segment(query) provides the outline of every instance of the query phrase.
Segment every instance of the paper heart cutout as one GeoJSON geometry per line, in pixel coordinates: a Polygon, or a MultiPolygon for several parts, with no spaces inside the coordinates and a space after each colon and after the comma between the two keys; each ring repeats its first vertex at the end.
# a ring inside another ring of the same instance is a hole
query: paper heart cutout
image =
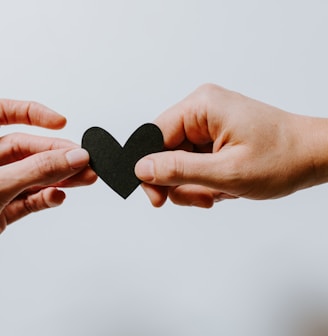
{"type": "Polygon", "coordinates": [[[162,151],[164,147],[163,135],[160,129],[154,124],[148,123],[141,126],[132,134],[123,147],[117,141],[114,137],[105,130],[99,127],[90,127],[84,134],[82,140],[82,148],[86,149],[90,156],[90,165],[100,178],[116,192],[125,199],[136,189],[141,182],[136,176],[134,172],[135,164],[143,157],[149,154],[162,151]]]}

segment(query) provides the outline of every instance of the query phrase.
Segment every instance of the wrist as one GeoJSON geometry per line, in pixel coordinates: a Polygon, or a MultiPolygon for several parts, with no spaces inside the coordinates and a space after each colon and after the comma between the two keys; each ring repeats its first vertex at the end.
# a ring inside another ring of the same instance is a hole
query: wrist
{"type": "Polygon", "coordinates": [[[299,116],[299,126],[298,131],[299,143],[301,148],[302,154],[301,162],[303,162],[304,175],[304,179],[302,187],[308,187],[328,182],[328,118],[320,118],[299,116]]]}

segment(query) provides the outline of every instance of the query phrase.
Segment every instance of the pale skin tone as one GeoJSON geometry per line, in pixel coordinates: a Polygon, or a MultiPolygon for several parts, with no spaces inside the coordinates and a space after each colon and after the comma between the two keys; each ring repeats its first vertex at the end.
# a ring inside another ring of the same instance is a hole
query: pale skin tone
{"type": "Polygon", "coordinates": [[[218,201],[241,197],[252,199],[270,199],[282,197],[301,189],[328,182],[328,119],[303,116],[287,112],[212,84],[207,84],[202,86],[183,100],[160,115],[155,121],[163,133],[166,151],[161,153],[152,154],[140,160],[135,167],[136,175],[144,182],[143,187],[153,205],[157,207],[162,206],[168,197],[174,203],[180,205],[190,205],[208,208],[218,201]]]}
{"type": "MultiPolygon", "coordinates": [[[[140,160],[134,169],[137,175],[143,182],[143,187],[153,205],[158,207],[163,205],[168,197],[175,203],[181,205],[190,205],[209,208],[217,201],[241,197],[253,199],[266,199],[282,197],[301,189],[328,182],[328,119],[303,116],[292,114],[212,84],[202,86],[182,101],[160,115],[155,122],[163,132],[166,151],[150,155],[140,160]]],[[[65,193],[58,188],[79,186],[92,184],[98,176],[88,167],[89,154],[79,146],[68,140],[16,133],[0,136],[0,233],[9,224],[31,213],[60,205],[65,200],[65,193]]],[[[7,100],[0,100],[0,125],[17,124],[33,125],[53,129],[60,129],[66,125],[66,118],[38,103],[7,100]]]]}
{"type": "MultiPolygon", "coordinates": [[[[65,200],[65,193],[57,188],[88,185],[96,181],[97,175],[88,167],[89,157],[87,152],[71,141],[57,138],[44,137],[18,133],[0,136],[0,232],[4,231],[7,225],[31,213],[60,205],[65,200]]],[[[33,125],[55,130],[63,128],[66,123],[65,117],[38,103],[8,100],[0,100],[0,125],[19,124],[33,125]]]]}

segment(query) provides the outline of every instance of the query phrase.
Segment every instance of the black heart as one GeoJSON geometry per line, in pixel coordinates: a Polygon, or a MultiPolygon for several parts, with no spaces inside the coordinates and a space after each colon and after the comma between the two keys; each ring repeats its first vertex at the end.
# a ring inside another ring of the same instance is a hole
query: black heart
{"type": "Polygon", "coordinates": [[[141,182],[136,176],[134,172],[134,168],[139,159],[149,154],[162,151],[164,147],[163,135],[160,129],[154,124],[148,123],[141,126],[132,134],[123,147],[118,143],[114,137],[105,130],[99,127],[92,127],[85,132],[82,139],[82,147],[88,151],[90,156],[90,166],[96,172],[98,176],[116,192],[125,199],[136,189],[141,182]]]}

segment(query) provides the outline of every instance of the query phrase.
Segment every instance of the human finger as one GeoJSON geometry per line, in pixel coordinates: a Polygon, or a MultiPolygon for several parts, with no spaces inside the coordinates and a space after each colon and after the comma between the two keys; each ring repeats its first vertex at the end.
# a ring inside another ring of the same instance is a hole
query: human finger
{"type": "Polygon", "coordinates": [[[70,177],[78,173],[88,165],[89,159],[88,152],[83,149],[79,148],[77,149],[61,149],[43,152],[28,157],[22,160],[0,167],[1,185],[2,193],[1,206],[3,207],[19,194],[30,187],[37,186],[48,186],[57,183],[70,177]]]}
{"type": "Polygon", "coordinates": [[[7,164],[16,161],[20,160],[30,155],[45,151],[63,148],[76,148],[81,147],[71,141],[64,139],[32,135],[23,133],[10,133],[12,134],[5,135],[0,138],[0,165],[7,164]]]}
{"type": "Polygon", "coordinates": [[[59,129],[65,126],[66,122],[66,118],[63,116],[43,105],[35,102],[27,101],[21,101],[5,99],[1,99],[0,102],[0,125],[19,124],[23,124],[39,126],[52,129],[59,129]]]}
{"type": "MultiPolygon", "coordinates": [[[[64,180],[58,182],[51,185],[52,187],[63,188],[68,188],[86,186],[90,185],[94,183],[95,183],[98,178],[97,174],[88,166],[86,168],[74,175],[64,180]]],[[[45,187],[40,186],[37,186],[37,185],[30,188],[27,190],[37,191],[45,187]]]]}
{"type": "Polygon", "coordinates": [[[177,205],[184,206],[192,206],[204,208],[211,208],[213,205],[216,197],[215,192],[209,188],[198,185],[181,185],[183,186],[170,187],[168,196],[173,203],[177,205]]]}
{"type": "Polygon", "coordinates": [[[152,185],[145,183],[140,184],[154,207],[161,207],[165,203],[168,196],[168,188],[163,186],[160,186],[152,185]]]}
{"type": "Polygon", "coordinates": [[[175,187],[165,187],[147,184],[143,182],[142,186],[146,194],[151,202],[153,206],[158,207],[162,206],[165,202],[168,196],[174,204],[182,206],[192,206],[204,208],[210,208],[216,203],[228,199],[234,199],[238,197],[230,195],[211,188],[205,187],[198,185],[182,185],[175,187]]]}
{"type": "Polygon", "coordinates": [[[208,84],[201,86],[181,101],[160,114],[154,122],[162,131],[164,139],[164,144],[167,149],[171,149],[176,148],[187,139],[190,142],[197,145],[201,145],[209,143],[214,140],[212,135],[208,127],[208,102],[214,90],[222,89],[217,86],[208,84]]]}
{"type": "Polygon", "coordinates": [[[232,94],[231,92],[217,85],[211,84],[205,84],[197,88],[197,89],[182,100],[159,115],[154,122],[162,131],[164,139],[164,144],[167,149],[175,149],[186,139],[193,144],[203,146],[216,140],[222,126],[223,120],[223,114],[219,108],[222,104],[228,94],[232,94]]]}
{"type": "Polygon", "coordinates": [[[240,163],[243,159],[244,154],[242,150],[235,148],[232,148],[215,153],[191,153],[183,151],[169,151],[151,154],[139,160],[135,167],[135,173],[139,179],[149,184],[168,186],[176,186],[186,184],[197,184],[220,190],[223,192],[229,192],[234,185],[239,174],[240,163]]]}
{"type": "Polygon", "coordinates": [[[42,189],[37,192],[33,193],[24,193],[15,199],[5,208],[1,214],[0,219],[0,225],[3,229],[7,224],[8,225],[14,222],[31,213],[39,211],[50,208],[56,207],[62,204],[66,196],[63,191],[53,187],[42,189]]]}
{"type": "Polygon", "coordinates": [[[67,188],[85,186],[92,184],[96,181],[98,177],[96,173],[88,166],[85,168],[80,172],[60,182],[55,184],[54,186],[62,188],[67,188]]]}
{"type": "Polygon", "coordinates": [[[165,202],[168,197],[174,204],[182,206],[195,206],[205,208],[210,208],[216,200],[213,191],[206,187],[201,186],[197,185],[185,185],[174,187],[165,187],[147,184],[143,183],[143,188],[145,192],[153,206],[158,207],[162,206],[165,202]]]}
{"type": "Polygon", "coordinates": [[[185,206],[192,206],[204,208],[210,208],[216,203],[226,199],[233,199],[237,198],[237,197],[223,193],[215,189],[210,188],[198,185],[183,185],[180,186],[169,188],[169,192],[168,195],[171,201],[175,204],[185,206]]]}

